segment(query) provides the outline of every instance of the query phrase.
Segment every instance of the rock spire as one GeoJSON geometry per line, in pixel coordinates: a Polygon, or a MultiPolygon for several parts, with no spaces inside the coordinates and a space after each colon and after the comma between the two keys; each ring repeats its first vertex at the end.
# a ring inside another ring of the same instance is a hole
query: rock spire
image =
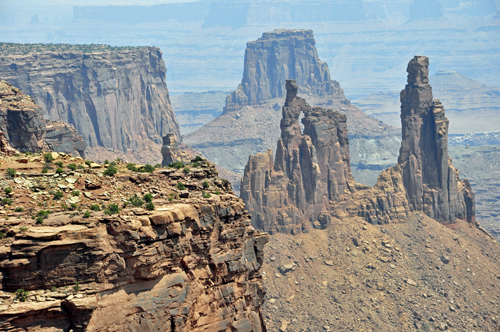
{"type": "Polygon", "coordinates": [[[241,195],[253,216],[253,226],[270,232],[298,232],[311,225],[317,228],[323,228],[334,218],[361,216],[371,223],[386,223],[406,220],[410,211],[420,211],[443,223],[450,223],[459,218],[475,224],[474,195],[468,181],[459,179],[458,170],[453,167],[447,151],[448,120],[445,116],[443,105],[437,100],[433,100],[428,78],[428,57],[416,56],[408,65],[408,84],[401,94],[401,114],[403,134],[398,164],[382,172],[373,188],[355,182],[351,174],[346,115],[318,107],[310,107],[303,98],[297,97],[298,86],[294,80],[286,80],[287,98],[282,110],[281,135],[278,141],[275,162],[271,150],[250,157],[246,166],[241,188],[241,195]],[[297,120],[302,113],[303,133],[297,120]]]}

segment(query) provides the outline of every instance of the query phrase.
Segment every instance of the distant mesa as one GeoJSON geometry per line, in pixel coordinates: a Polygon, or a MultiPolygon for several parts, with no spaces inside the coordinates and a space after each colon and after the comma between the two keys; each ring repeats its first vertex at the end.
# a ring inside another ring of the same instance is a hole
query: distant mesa
{"type": "Polygon", "coordinates": [[[287,98],[282,110],[281,133],[274,160],[272,150],[249,157],[242,182],[241,195],[253,217],[252,221],[255,227],[270,232],[298,233],[310,227],[324,228],[330,224],[332,218],[343,218],[351,216],[361,216],[371,223],[380,224],[405,220],[411,211],[420,211],[443,223],[450,223],[459,218],[476,225],[474,195],[468,181],[460,179],[448,156],[448,120],[444,114],[444,106],[437,100],[433,100],[428,74],[429,58],[422,56],[415,56],[408,65],[408,83],[401,93],[401,112],[403,138],[397,165],[382,172],[373,188],[355,182],[351,173],[349,145],[345,115],[333,110],[309,106],[304,99],[297,97],[298,86],[294,80],[286,80],[287,98]],[[300,115],[305,129],[301,132],[299,121],[300,115]]]}

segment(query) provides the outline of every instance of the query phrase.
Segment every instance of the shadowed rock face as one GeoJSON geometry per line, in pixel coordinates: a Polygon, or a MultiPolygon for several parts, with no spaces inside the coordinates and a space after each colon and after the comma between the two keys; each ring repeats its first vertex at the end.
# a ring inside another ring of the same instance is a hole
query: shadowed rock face
{"type": "Polygon", "coordinates": [[[45,53],[22,56],[8,56],[0,65],[0,74],[8,82],[19,87],[36,99],[43,110],[46,118],[55,121],[63,121],[74,126],[90,148],[101,147],[127,152],[138,148],[143,141],[161,146],[163,136],[172,131],[180,138],[179,129],[170,105],[169,96],[165,80],[166,68],[159,48],[145,47],[132,50],[109,52],[99,52],[87,54],[75,52],[59,53],[45,53]]]}
{"type": "Polygon", "coordinates": [[[448,156],[447,145],[448,120],[444,115],[444,108],[438,100],[432,100],[432,91],[428,82],[428,58],[416,56],[408,65],[408,84],[401,94],[401,112],[403,135],[398,164],[382,172],[374,188],[356,183],[352,176],[350,166],[349,145],[345,115],[318,107],[311,108],[302,98],[297,97],[298,87],[294,80],[287,81],[287,95],[281,122],[281,136],[279,140],[274,165],[272,151],[254,156],[250,156],[242,182],[241,195],[253,216],[253,226],[271,232],[298,232],[312,224],[316,228],[322,228],[329,224],[332,217],[341,218],[360,215],[373,224],[405,220],[411,211],[422,211],[432,218],[444,223],[450,223],[459,218],[475,224],[474,194],[467,180],[461,181],[448,156]],[[302,112],[304,130],[301,134],[298,118],[302,112]]]}
{"type": "Polygon", "coordinates": [[[403,178],[409,201],[415,210],[422,211],[434,219],[446,222],[450,222],[458,218],[474,219],[474,206],[473,193],[467,180],[461,182],[458,177],[458,171],[454,168],[448,155],[448,135],[449,121],[445,116],[444,108],[439,100],[433,100],[432,89],[429,84],[428,70],[429,60],[426,56],[416,56],[408,63],[408,84],[401,94],[402,143],[398,163],[403,166],[403,178]],[[465,202],[466,212],[462,209],[465,202]],[[464,202],[464,193],[466,198],[464,202]]]}

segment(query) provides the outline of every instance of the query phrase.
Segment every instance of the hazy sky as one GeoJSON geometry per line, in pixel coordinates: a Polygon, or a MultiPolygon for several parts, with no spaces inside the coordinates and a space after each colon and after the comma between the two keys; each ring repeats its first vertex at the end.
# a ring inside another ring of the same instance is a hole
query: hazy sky
{"type": "MultiPolygon", "coordinates": [[[[193,0],[26,0],[22,2],[26,4],[39,5],[130,5],[134,4],[147,5],[152,5],[166,3],[189,2],[195,1],[193,0]]],[[[13,5],[12,0],[0,0],[0,4],[4,2],[13,5]]]]}

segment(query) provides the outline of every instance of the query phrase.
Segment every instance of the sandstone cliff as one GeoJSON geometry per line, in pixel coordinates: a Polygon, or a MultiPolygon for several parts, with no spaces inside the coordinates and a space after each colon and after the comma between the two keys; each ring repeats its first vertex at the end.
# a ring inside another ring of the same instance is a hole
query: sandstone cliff
{"type": "Polygon", "coordinates": [[[357,173],[370,169],[380,170],[396,163],[397,155],[396,151],[400,141],[395,128],[387,126],[363,113],[348,100],[338,82],[331,79],[327,64],[321,61],[315,47],[315,39],[311,30],[290,30],[283,29],[264,33],[262,37],[247,44],[242,81],[238,88],[228,96],[223,113],[197,131],[184,136],[184,142],[218,164],[235,172],[243,173],[246,160],[248,155],[274,148],[274,144],[280,135],[278,128],[281,118],[279,111],[285,100],[286,94],[285,79],[295,79],[299,87],[299,94],[304,97],[313,105],[336,109],[348,115],[347,122],[353,150],[351,155],[353,168],[357,173]]]}
{"type": "Polygon", "coordinates": [[[86,145],[81,135],[70,125],[61,121],[57,122],[44,119],[43,112],[41,108],[32,97],[26,95],[19,89],[11,85],[4,81],[0,81],[0,131],[5,132],[5,138],[13,147],[25,152],[37,152],[43,149],[52,151],[61,152],[78,156],[85,157],[85,153],[86,145]]]}
{"type": "MultiPolygon", "coordinates": [[[[22,167],[23,177],[12,178],[2,171],[1,184],[15,189],[7,195],[13,204],[4,203],[0,211],[0,330],[5,331],[184,331],[266,331],[260,312],[264,297],[261,269],[264,246],[268,238],[254,230],[242,200],[231,194],[228,183],[218,178],[215,166],[202,159],[190,167],[190,172],[173,169],[160,169],[151,174],[131,172],[122,161],[115,165],[118,171],[116,177],[103,175],[103,167],[97,164],[85,165],[83,159],[54,153],[55,160],[65,163],[62,175],[38,172],[44,165],[32,158],[22,167]],[[78,165],[77,172],[65,167],[71,163],[78,165]],[[49,190],[58,191],[62,197],[49,194],[49,190]],[[24,207],[21,213],[14,207],[24,207]]],[[[14,168],[19,158],[10,157],[0,160],[14,168]]]]}
{"type": "Polygon", "coordinates": [[[166,67],[160,49],[152,47],[142,47],[116,51],[103,51],[97,50],[92,53],[85,53],[74,51],[57,53],[53,52],[6,56],[0,64],[0,76],[8,82],[20,88],[35,99],[42,108],[47,119],[55,121],[63,121],[72,125],[83,137],[87,145],[91,149],[99,147],[131,153],[133,151],[145,161],[152,162],[159,154],[153,155],[147,147],[153,145],[159,150],[164,135],[172,131],[180,138],[178,125],[171,108],[165,78],[166,67]]]}
{"type": "Polygon", "coordinates": [[[350,171],[350,157],[345,115],[318,107],[312,108],[301,98],[297,97],[298,87],[293,80],[287,81],[287,95],[281,123],[281,137],[278,141],[274,164],[272,151],[250,156],[242,182],[241,194],[254,218],[255,227],[271,232],[297,233],[312,225],[317,228],[323,228],[329,225],[332,217],[343,218],[350,216],[361,216],[373,224],[405,220],[411,211],[422,211],[432,218],[444,223],[449,223],[461,218],[475,225],[474,195],[467,180],[461,181],[448,156],[447,149],[448,120],[444,115],[444,108],[437,100],[433,101],[431,89],[428,83],[428,57],[415,57],[408,65],[408,84],[401,94],[401,104],[403,136],[398,164],[382,172],[373,188],[355,182],[350,171]],[[304,129],[302,133],[298,121],[302,113],[304,129]]]}

